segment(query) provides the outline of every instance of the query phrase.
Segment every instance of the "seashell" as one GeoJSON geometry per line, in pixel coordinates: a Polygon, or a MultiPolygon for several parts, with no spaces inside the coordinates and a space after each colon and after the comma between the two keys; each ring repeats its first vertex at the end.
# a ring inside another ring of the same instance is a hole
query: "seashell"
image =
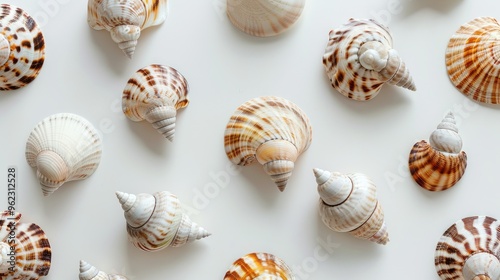
{"type": "Polygon", "coordinates": [[[36,280],[44,276],[48,275],[51,265],[51,247],[48,239],[43,230],[37,225],[33,223],[24,223],[20,222],[21,214],[16,212],[4,211],[0,217],[0,279],[23,279],[36,280]],[[12,247],[15,250],[11,251],[12,247]]]}
{"type": "Polygon", "coordinates": [[[82,117],[74,114],[66,113],[59,113],[47,117],[37,124],[30,134],[27,141],[25,154],[28,164],[32,167],[36,167],[37,171],[36,173],[41,185],[44,196],[47,196],[51,194],[66,182],[76,180],[82,180],[93,174],[99,164],[102,151],[101,139],[97,131],[92,124],[82,117]]]}
{"type": "Polygon", "coordinates": [[[211,234],[190,220],[190,218],[182,211],[181,204],[177,197],[166,190],[152,194],[143,193],[135,195],[122,192],[116,192],[116,195],[122,207],[127,224],[128,239],[136,247],[145,251],[157,251],[167,247],[178,247],[196,240],[207,237],[211,234]]]}
{"type": "Polygon", "coordinates": [[[80,262],[80,267],[79,280],[127,280],[129,279],[124,276],[120,275],[108,274],[104,272],[97,269],[97,268],[90,264],[82,260],[80,262]]]}
{"type": "Polygon", "coordinates": [[[45,44],[43,35],[35,20],[22,9],[18,7],[8,4],[1,4],[0,25],[0,90],[12,90],[21,88],[32,82],[38,75],[43,65],[45,57],[45,44]]]}
{"type": "Polygon", "coordinates": [[[496,19],[491,17],[479,17],[462,25],[450,39],[446,51],[445,60],[448,74],[451,81],[460,92],[469,97],[479,102],[490,104],[500,104],[500,68],[497,63],[500,58],[500,44],[496,35],[500,32],[500,25],[496,19]]]}
{"type": "Polygon", "coordinates": [[[428,142],[424,140],[416,143],[411,150],[409,158],[409,168],[413,178],[420,186],[430,191],[440,191],[445,190],[453,186],[460,180],[464,173],[467,165],[467,154],[462,150],[462,141],[457,128],[453,114],[449,112],[431,135],[428,142]]]}
{"type": "Polygon", "coordinates": [[[318,192],[320,196],[319,211],[322,220],[331,230],[339,232],[347,232],[359,238],[366,239],[384,245],[389,241],[387,229],[384,219],[384,214],[381,206],[376,196],[376,187],[372,181],[365,175],[360,173],[342,174],[338,172],[333,173],[316,168],[313,170],[318,186],[318,192]]]}
{"type": "Polygon", "coordinates": [[[301,14],[305,5],[305,0],[254,0],[250,1],[246,0],[227,0],[227,14],[229,19],[235,27],[251,35],[261,37],[266,37],[278,35],[288,29],[297,21],[301,14]]]}
{"type": "Polygon", "coordinates": [[[224,138],[225,151],[229,159],[235,164],[245,166],[256,160],[263,165],[265,171],[276,184],[280,191],[284,190],[294,168],[294,163],[300,154],[309,147],[312,137],[312,129],[307,116],[297,105],[281,97],[268,96],[251,99],[240,106],[231,117],[226,127],[224,138]]]}
{"type": "Polygon", "coordinates": [[[93,29],[98,30],[104,29],[109,31],[114,42],[118,44],[119,47],[130,59],[133,55],[142,30],[152,26],[160,25],[166,20],[168,12],[167,0],[88,0],[88,23],[93,29]]]}
{"type": "Polygon", "coordinates": [[[235,261],[225,275],[224,280],[243,280],[252,279],[275,280],[294,280],[295,278],[294,274],[292,271],[284,261],[272,254],[259,252],[260,253],[251,253],[244,256],[235,261]]]}
{"type": "Polygon", "coordinates": [[[356,19],[351,18],[347,23],[336,29],[330,31],[329,40],[323,58],[323,63],[328,77],[333,87],[346,97],[360,101],[370,100],[378,94],[382,86],[386,83],[402,87],[413,91],[417,90],[405,64],[393,48],[392,37],[388,28],[374,20],[356,19]]]}
{"type": "Polygon", "coordinates": [[[122,96],[122,109],[126,116],[133,121],[138,121],[147,120],[161,134],[171,141],[173,140],[175,131],[175,125],[177,110],[186,107],[189,102],[188,96],[189,88],[187,81],[177,70],[171,67],[156,64],[152,64],[137,71],[128,81],[122,96]]]}
{"type": "Polygon", "coordinates": [[[446,280],[456,279],[459,280],[469,279],[474,280],[493,280],[500,279],[500,224],[496,219],[486,216],[472,216],[461,219],[447,229],[441,237],[436,247],[435,256],[435,264],[436,270],[441,279],[446,280]]]}

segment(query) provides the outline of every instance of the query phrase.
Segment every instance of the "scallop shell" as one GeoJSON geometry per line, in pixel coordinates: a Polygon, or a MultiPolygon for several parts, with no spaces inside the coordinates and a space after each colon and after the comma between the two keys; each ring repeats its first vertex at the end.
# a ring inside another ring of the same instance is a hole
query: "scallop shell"
{"type": "Polygon", "coordinates": [[[500,224],[496,219],[486,216],[472,216],[461,219],[447,229],[441,237],[436,247],[435,256],[435,264],[436,270],[441,279],[446,280],[456,279],[457,280],[493,280],[500,279],[500,224]]]}
{"type": "Polygon", "coordinates": [[[305,0],[254,0],[250,1],[246,0],[227,0],[227,14],[232,24],[242,31],[254,36],[263,37],[275,36],[290,28],[299,18],[305,5],[305,0]]]}
{"type": "Polygon", "coordinates": [[[25,86],[33,81],[38,75],[43,65],[45,57],[45,44],[43,35],[35,20],[22,9],[18,7],[8,4],[1,4],[0,25],[0,90],[14,90],[25,86]]]}
{"type": "Polygon", "coordinates": [[[319,207],[319,212],[322,220],[331,230],[339,232],[347,232],[359,238],[366,239],[384,245],[389,241],[383,210],[376,196],[376,187],[372,181],[365,175],[360,173],[342,174],[338,172],[333,173],[315,168],[314,173],[318,187],[318,192],[320,196],[319,207]]]}
{"type": "Polygon", "coordinates": [[[294,168],[294,163],[300,154],[309,147],[312,137],[312,129],[307,116],[297,105],[281,97],[268,96],[251,99],[240,106],[231,117],[226,127],[224,138],[225,151],[229,159],[235,164],[245,166],[256,160],[263,165],[265,171],[276,184],[280,191],[284,190],[294,168]]]}
{"type": "Polygon", "coordinates": [[[88,0],[88,23],[93,29],[98,30],[104,29],[109,31],[114,42],[118,44],[119,47],[130,59],[133,55],[142,30],[152,26],[160,25],[166,20],[168,12],[167,0],[88,0]]]}
{"type": "Polygon", "coordinates": [[[1,214],[0,221],[0,279],[5,279],[36,280],[44,276],[48,275],[51,265],[51,247],[49,241],[44,232],[39,226],[33,223],[20,223],[21,213],[5,211],[1,214]],[[11,250],[12,246],[14,249],[14,261],[11,250]]]}
{"type": "Polygon", "coordinates": [[[416,88],[405,64],[393,48],[392,37],[388,28],[374,20],[356,19],[351,18],[347,23],[336,29],[330,31],[329,40],[323,58],[323,63],[328,77],[334,88],[346,97],[360,101],[370,100],[378,94],[382,86],[386,83],[402,87],[414,91],[416,88]]]}
{"type": "Polygon", "coordinates": [[[162,191],[151,194],[142,193],[135,195],[122,192],[116,192],[116,195],[122,207],[127,224],[127,229],[129,241],[135,245],[136,247],[145,251],[157,251],[167,247],[178,247],[199,239],[207,237],[211,234],[192,221],[182,210],[181,204],[176,196],[166,191],[162,191]]]}
{"type": "Polygon", "coordinates": [[[428,142],[424,140],[416,143],[411,150],[409,158],[409,168],[413,178],[420,186],[430,191],[440,191],[448,189],[457,183],[461,178],[465,172],[467,164],[467,154],[462,150],[462,141],[457,128],[453,114],[449,112],[431,135],[428,142]]]}
{"type": "Polygon", "coordinates": [[[479,17],[461,26],[451,38],[446,49],[446,65],[449,77],[451,81],[460,92],[479,102],[491,104],[500,104],[500,65],[498,62],[500,59],[500,44],[498,38],[500,31],[500,25],[496,19],[489,17],[479,17]]]}
{"type": "Polygon", "coordinates": [[[79,280],[127,280],[129,279],[121,275],[108,274],[102,271],[99,271],[97,268],[90,264],[82,260],[80,262],[80,267],[79,280]]]}
{"type": "Polygon", "coordinates": [[[244,280],[251,279],[274,280],[294,280],[295,278],[294,274],[284,261],[274,255],[267,253],[251,253],[242,257],[235,261],[225,275],[224,280],[244,280]]]}
{"type": "Polygon", "coordinates": [[[185,78],[175,69],[171,67],[156,64],[152,64],[137,71],[128,81],[122,96],[122,109],[126,116],[133,121],[138,121],[147,120],[161,134],[171,141],[173,140],[175,131],[175,125],[177,110],[186,107],[189,103],[188,95],[189,87],[185,78]]]}
{"type": "Polygon", "coordinates": [[[101,139],[97,131],[92,124],[82,117],[74,114],[66,113],[60,113],[49,116],[36,125],[30,134],[27,141],[25,154],[28,164],[37,169],[36,173],[41,185],[43,193],[46,197],[51,194],[66,182],[76,180],[82,180],[93,174],[99,164],[102,151],[101,139]]]}

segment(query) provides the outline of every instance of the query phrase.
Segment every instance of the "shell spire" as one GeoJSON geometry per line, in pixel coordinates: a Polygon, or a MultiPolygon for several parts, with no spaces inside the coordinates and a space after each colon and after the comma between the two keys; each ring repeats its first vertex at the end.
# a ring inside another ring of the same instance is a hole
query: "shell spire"
{"type": "Polygon", "coordinates": [[[80,267],[79,280],[127,280],[129,279],[121,275],[108,274],[104,272],[99,270],[94,266],[90,264],[83,260],[81,260],[80,263],[80,267]]]}
{"type": "Polygon", "coordinates": [[[225,275],[223,280],[244,280],[248,279],[283,280],[294,280],[295,278],[294,274],[287,264],[283,260],[272,254],[260,252],[256,253],[251,253],[244,256],[235,261],[225,275]]]}
{"type": "Polygon", "coordinates": [[[313,171],[316,178],[318,192],[320,196],[319,208],[319,212],[323,222],[331,229],[338,232],[347,232],[359,238],[365,239],[384,245],[389,241],[387,229],[384,219],[384,214],[380,204],[376,196],[376,187],[370,179],[361,173],[343,174],[336,172],[331,172],[315,168],[313,171]]]}

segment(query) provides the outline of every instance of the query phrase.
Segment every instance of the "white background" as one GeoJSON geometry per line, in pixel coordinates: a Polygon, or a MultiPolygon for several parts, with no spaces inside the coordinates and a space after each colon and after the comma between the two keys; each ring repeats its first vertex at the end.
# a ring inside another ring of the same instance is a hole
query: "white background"
{"type": "Polygon", "coordinates": [[[87,1],[63,0],[9,1],[3,1],[21,6],[41,24],[46,43],[46,61],[37,79],[25,88],[0,94],[1,170],[0,206],[7,206],[7,166],[14,165],[18,168],[18,208],[25,222],[38,223],[48,235],[53,251],[52,266],[46,279],[77,279],[79,260],[83,259],[108,272],[119,272],[135,280],[180,279],[221,279],[233,261],[247,253],[258,251],[272,252],[303,273],[296,279],[439,279],[434,268],[434,249],[441,234],[458,219],[473,215],[498,216],[500,135],[497,131],[498,108],[473,102],[457,91],[449,81],[444,64],[444,53],[448,40],[461,24],[479,16],[493,16],[500,8],[499,1],[421,0],[369,0],[333,1],[309,0],[299,21],[287,32],[275,38],[255,38],[234,28],[225,16],[224,0],[171,1],[169,17],[162,26],[144,30],[132,61],[126,58],[105,31],[94,31],[87,24],[87,1]],[[224,152],[223,135],[226,123],[235,109],[246,100],[263,95],[278,95],[295,103],[307,113],[313,126],[313,142],[300,158],[286,190],[280,193],[258,164],[243,168],[238,174],[230,173],[231,165],[224,152]],[[330,86],[321,61],[329,31],[350,18],[377,18],[392,29],[395,48],[407,64],[417,86],[416,92],[385,85],[377,98],[363,103],[347,99],[330,86]],[[96,172],[87,180],[67,183],[49,197],[43,197],[34,172],[24,158],[25,142],[32,128],[46,116],[61,112],[71,112],[85,117],[101,131],[103,138],[102,162],[96,172]],[[365,173],[376,183],[380,202],[385,210],[390,242],[384,246],[328,230],[322,223],[317,212],[318,195],[312,171],[314,167],[335,171],[365,173]],[[128,242],[122,210],[114,194],[116,190],[134,193],[167,190],[175,194],[190,210],[192,219],[211,232],[212,236],[180,248],[170,248],[154,253],[141,252],[128,242]],[[178,69],[189,81],[191,103],[178,114],[175,142],[169,143],[146,122],[133,124],[121,113],[121,93],[128,79],[136,70],[152,63],[164,64],[178,69]],[[462,180],[453,188],[441,193],[431,193],[420,188],[410,177],[406,163],[410,149],[417,140],[426,139],[449,110],[455,113],[468,158],[468,167],[462,180]],[[326,258],[318,259],[316,252],[324,256],[320,243],[329,239],[337,245],[326,258]],[[228,176],[228,184],[216,185],[218,176],[228,176]]]}

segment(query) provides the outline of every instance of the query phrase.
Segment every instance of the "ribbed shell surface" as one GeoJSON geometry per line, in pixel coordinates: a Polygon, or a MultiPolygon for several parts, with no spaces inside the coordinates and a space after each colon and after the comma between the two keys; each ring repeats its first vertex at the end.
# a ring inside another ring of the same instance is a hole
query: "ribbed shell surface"
{"type": "Polygon", "coordinates": [[[45,57],[45,43],[43,35],[37,24],[33,18],[20,8],[7,4],[0,4],[1,11],[0,18],[0,34],[4,36],[10,46],[1,46],[9,48],[10,52],[6,63],[0,66],[0,90],[12,90],[20,88],[32,82],[38,75],[43,65],[45,57]]]}
{"type": "Polygon", "coordinates": [[[236,260],[225,275],[224,280],[248,280],[252,279],[267,280],[294,280],[295,278],[292,271],[283,260],[269,253],[250,253],[236,260]]]}
{"type": "Polygon", "coordinates": [[[495,18],[487,17],[479,17],[461,26],[449,41],[446,51],[446,66],[451,81],[461,93],[479,102],[491,104],[500,104],[500,44],[499,40],[500,32],[500,25],[495,18]]]}
{"type": "Polygon", "coordinates": [[[50,244],[43,230],[37,225],[33,223],[20,223],[21,213],[16,213],[12,217],[9,212],[3,212],[0,218],[0,242],[6,242],[7,244],[15,247],[16,267],[15,272],[7,274],[0,274],[0,279],[11,280],[36,280],[48,274],[51,266],[51,258],[52,254],[50,244]],[[11,227],[8,225],[12,222],[15,222],[15,244],[9,244],[11,227]]]}
{"type": "MultiPolygon", "coordinates": [[[[489,253],[497,262],[500,257],[500,224],[496,219],[486,216],[473,216],[462,219],[458,221],[447,229],[439,240],[435,252],[435,264],[436,270],[441,279],[446,280],[456,279],[457,280],[470,280],[464,277],[463,272],[463,268],[467,260],[472,256],[479,253],[489,253]]],[[[491,278],[491,280],[495,280],[499,278],[491,278]]],[[[486,267],[488,264],[484,264],[486,267]]]]}

